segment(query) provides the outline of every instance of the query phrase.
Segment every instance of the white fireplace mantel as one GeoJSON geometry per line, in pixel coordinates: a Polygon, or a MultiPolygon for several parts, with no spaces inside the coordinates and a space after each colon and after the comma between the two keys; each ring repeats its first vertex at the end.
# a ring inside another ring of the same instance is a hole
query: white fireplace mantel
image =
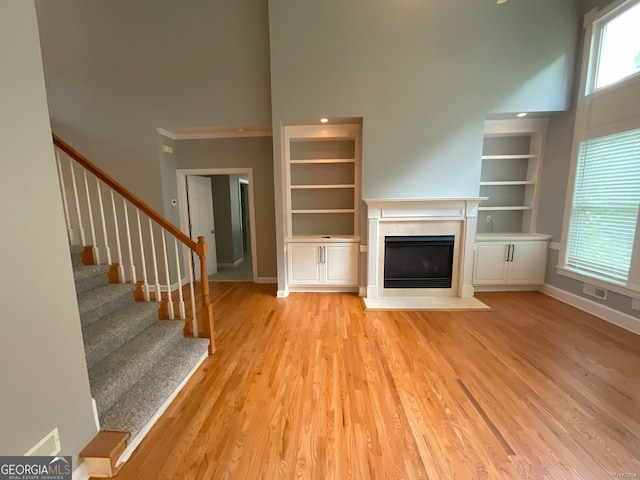
{"type": "Polygon", "coordinates": [[[439,304],[448,297],[461,299],[473,297],[474,291],[472,284],[473,254],[479,202],[485,198],[479,197],[464,198],[381,199],[364,199],[368,209],[368,261],[366,297],[370,299],[388,298],[390,304],[402,304],[402,297],[415,300],[422,297],[439,299],[439,304]],[[453,275],[452,287],[448,289],[391,289],[383,287],[384,245],[384,235],[455,235],[453,275]]]}

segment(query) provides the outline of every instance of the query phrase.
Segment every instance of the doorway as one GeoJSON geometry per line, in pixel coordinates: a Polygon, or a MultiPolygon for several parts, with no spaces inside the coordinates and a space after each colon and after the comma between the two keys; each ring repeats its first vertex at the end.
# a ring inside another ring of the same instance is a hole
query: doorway
{"type": "Polygon", "coordinates": [[[204,215],[213,220],[212,239],[207,257],[209,279],[213,281],[257,281],[257,261],[256,238],[253,226],[255,224],[253,182],[253,173],[251,168],[209,168],[207,169],[187,169],[177,170],[180,223],[181,230],[187,233],[193,230],[194,220],[201,222],[197,217],[204,215]],[[197,183],[209,182],[210,188],[209,198],[212,198],[212,210],[200,204],[195,204],[196,198],[190,191],[193,178],[198,178],[197,183]],[[209,271],[209,262],[212,256],[216,256],[216,267],[209,271]]]}

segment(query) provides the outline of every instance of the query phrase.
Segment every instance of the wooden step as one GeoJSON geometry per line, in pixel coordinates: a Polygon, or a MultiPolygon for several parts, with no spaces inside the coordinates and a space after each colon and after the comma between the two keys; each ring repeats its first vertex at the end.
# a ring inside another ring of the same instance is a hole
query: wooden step
{"type": "Polygon", "coordinates": [[[116,467],[116,463],[126,446],[126,442],[130,435],[130,432],[104,430],[99,432],[79,454],[86,464],[90,477],[103,478],[111,478],[115,476],[121,466],[116,467]]]}

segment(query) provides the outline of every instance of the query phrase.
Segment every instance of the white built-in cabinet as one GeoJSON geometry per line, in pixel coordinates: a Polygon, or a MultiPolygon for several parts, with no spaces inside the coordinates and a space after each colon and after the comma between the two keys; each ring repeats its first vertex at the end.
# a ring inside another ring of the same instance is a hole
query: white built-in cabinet
{"type": "Polygon", "coordinates": [[[476,239],[474,262],[473,285],[478,290],[536,289],[544,283],[546,268],[549,236],[536,234],[536,221],[543,156],[548,119],[536,118],[528,119],[486,120],[481,163],[480,197],[488,197],[480,203],[478,211],[478,233],[476,239]]]}
{"type": "Polygon", "coordinates": [[[294,290],[310,290],[343,288],[354,289],[358,287],[359,257],[359,213],[361,200],[360,187],[361,172],[360,168],[361,136],[360,125],[300,125],[284,127],[284,141],[287,238],[286,236],[288,286],[294,290]]]}
{"type": "MultiPolygon", "coordinates": [[[[522,235],[518,237],[500,236],[489,236],[479,237],[476,242],[474,264],[473,285],[477,287],[489,286],[500,287],[516,286],[520,288],[527,286],[534,288],[544,283],[545,276],[549,237],[542,235],[522,235]]],[[[481,288],[478,290],[487,290],[490,288],[481,288]]]]}
{"type": "Polygon", "coordinates": [[[307,286],[333,286],[352,287],[358,285],[358,262],[359,246],[354,243],[289,243],[287,247],[288,257],[288,281],[290,285],[307,286]]]}

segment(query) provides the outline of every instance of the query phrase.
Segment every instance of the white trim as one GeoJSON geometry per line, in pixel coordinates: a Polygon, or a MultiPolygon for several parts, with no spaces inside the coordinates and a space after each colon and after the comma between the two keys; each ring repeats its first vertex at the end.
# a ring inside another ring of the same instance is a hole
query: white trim
{"type": "Polygon", "coordinates": [[[217,139],[224,138],[268,137],[272,137],[272,131],[271,126],[261,126],[257,127],[178,127],[156,128],[157,133],[165,137],[175,140],[217,139]]]}
{"type": "Polygon", "coordinates": [[[266,283],[273,284],[277,283],[277,277],[257,277],[254,279],[254,283],[266,283]]]}
{"type": "Polygon", "coordinates": [[[599,287],[634,298],[640,298],[640,289],[636,289],[626,286],[614,283],[612,281],[594,276],[589,276],[572,269],[558,265],[556,268],[556,272],[560,275],[564,276],[599,287]]]}
{"type": "Polygon", "coordinates": [[[500,285],[490,286],[476,285],[474,286],[475,292],[494,292],[517,291],[536,291],[540,289],[540,285],[515,285],[500,285]]]}
{"type": "Polygon", "coordinates": [[[362,285],[359,289],[358,293],[359,297],[366,297],[367,295],[367,287],[362,287],[362,285]]]}
{"type": "Polygon", "coordinates": [[[559,242],[550,242],[549,245],[549,249],[551,250],[560,251],[561,245],[559,242]]]}
{"type": "MultiPolygon", "coordinates": [[[[232,175],[247,174],[249,183],[248,187],[250,226],[251,224],[250,235],[252,266],[252,278],[255,283],[258,277],[257,270],[258,255],[257,246],[255,211],[255,196],[254,189],[253,168],[249,167],[243,168],[212,168],[190,169],[177,169],[176,172],[178,188],[180,228],[187,236],[189,231],[188,226],[187,198],[186,185],[186,176],[193,175],[205,176],[216,175],[232,175]]],[[[185,262],[185,264],[190,264],[190,262],[185,262]]]]}
{"type": "Polygon", "coordinates": [[[90,477],[89,472],[84,461],[85,460],[80,459],[80,461],[76,468],[73,470],[72,475],[72,480],[89,480],[90,477]]]}
{"type": "Polygon", "coordinates": [[[100,430],[100,422],[99,417],[96,400],[92,396],[91,400],[92,404],[92,408],[94,416],[94,419],[96,427],[96,431],[99,432],[100,430]]]}
{"type": "Polygon", "coordinates": [[[163,403],[147,423],[134,438],[133,437],[119,458],[116,463],[116,467],[127,461],[149,432],[153,426],[160,418],[193,375],[204,361],[209,355],[208,352],[205,352],[185,377],[169,396],[163,403]]]}
{"type": "Polygon", "coordinates": [[[579,296],[548,284],[544,284],[540,289],[541,292],[547,295],[600,318],[608,322],[632,332],[640,335],[640,319],[585,298],[579,296]]]}
{"type": "Polygon", "coordinates": [[[288,297],[290,292],[288,288],[287,288],[283,290],[278,290],[276,296],[278,298],[284,298],[288,297]]]}
{"type": "Polygon", "coordinates": [[[359,293],[360,287],[341,287],[326,285],[320,285],[316,286],[289,286],[288,291],[291,292],[310,292],[333,293],[359,293]]]}
{"type": "Polygon", "coordinates": [[[239,265],[244,262],[244,257],[242,257],[236,261],[232,263],[217,263],[218,267],[227,267],[231,268],[235,267],[239,265]]]}

